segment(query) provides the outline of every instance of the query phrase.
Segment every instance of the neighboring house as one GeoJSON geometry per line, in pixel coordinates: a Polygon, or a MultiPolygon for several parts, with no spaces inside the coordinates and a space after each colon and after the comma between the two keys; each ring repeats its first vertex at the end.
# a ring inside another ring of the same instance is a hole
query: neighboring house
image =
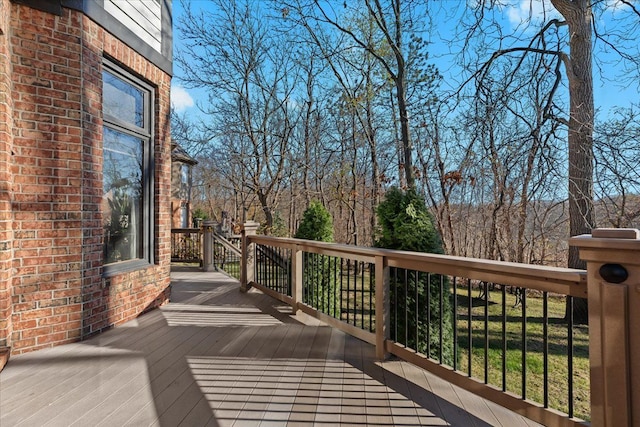
{"type": "Polygon", "coordinates": [[[185,151],[181,146],[174,142],[172,146],[171,158],[172,162],[171,206],[172,218],[172,228],[188,228],[192,226],[190,219],[192,211],[191,206],[192,169],[198,162],[185,151]]]}
{"type": "Polygon", "coordinates": [[[171,0],[0,0],[0,347],[18,353],[84,339],[160,305],[168,300],[170,280],[170,200],[171,152],[169,119],[172,64],[171,0]]]}

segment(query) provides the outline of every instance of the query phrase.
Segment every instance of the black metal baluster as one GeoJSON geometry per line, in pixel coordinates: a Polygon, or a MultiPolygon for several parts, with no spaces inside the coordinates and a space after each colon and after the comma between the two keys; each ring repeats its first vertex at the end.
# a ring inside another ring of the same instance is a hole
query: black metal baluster
{"type": "Polygon", "coordinates": [[[339,295],[337,294],[338,290],[338,277],[337,275],[339,270],[338,263],[338,257],[334,257],[333,270],[332,274],[330,278],[331,282],[332,303],[333,311],[333,317],[340,319],[339,313],[341,313],[341,308],[339,304],[339,295]]]}
{"type": "Polygon", "coordinates": [[[267,261],[268,265],[266,267],[266,275],[265,279],[266,281],[265,285],[266,287],[271,289],[272,288],[272,284],[271,279],[272,279],[271,274],[273,262],[272,260],[273,256],[272,248],[270,245],[268,248],[268,252],[269,256],[267,257],[267,261]]]}
{"type": "Polygon", "coordinates": [[[360,325],[361,329],[364,329],[364,282],[365,284],[364,275],[364,262],[362,261],[358,264],[360,265],[362,269],[361,280],[361,320],[360,325]]]}
{"type": "Polygon", "coordinates": [[[370,326],[369,328],[370,332],[374,332],[374,324],[373,322],[375,314],[375,307],[373,299],[373,295],[375,287],[375,277],[373,265],[370,263],[368,264],[369,272],[369,322],[370,326]]]}
{"type": "Polygon", "coordinates": [[[358,301],[357,286],[358,288],[358,261],[354,261],[353,266],[353,293],[354,291],[353,300],[353,306],[354,310],[353,313],[353,326],[357,326],[358,301]]]}
{"type": "Polygon", "coordinates": [[[330,257],[330,261],[329,266],[330,273],[328,278],[329,280],[330,297],[329,306],[329,311],[331,312],[331,316],[335,318],[338,311],[336,305],[337,304],[335,290],[336,292],[336,267],[337,257],[330,257]],[[333,264],[333,268],[331,268],[331,264],[333,264]],[[333,263],[330,263],[332,259],[333,263]]]}
{"type": "MultiPolygon", "coordinates": [[[[258,283],[263,283],[262,276],[262,263],[261,263],[257,260],[256,259],[255,265],[255,269],[256,279],[258,283]]],[[[256,258],[260,258],[259,254],[261,253],[262,248],[260,245],[256,245],[256,258]]]]}
{"type": "Polygon", "coordinates": [[[307,303],[309,306],[313,306],[315,297],[314,292],[314,283],[312,279],[313,275],[312,271],[313,267],[313,262],[312,253],[305,253],[306,260],[304,269],[306,277],[304,283],[307,290],[307,303]]]}
{"type": "Polygon", "coordinates": [[[255,253],[254,272],[254,276],[257,283],[260,283],[259,268],[259,257],[260,259],[259,252],[259,247],[257,244],[255,247],[255,253]]]}
{"type": "MultiPolygon", "coordinates": [[[[286,284],[285,280],[286,274],[285,276],[286,270],[285,272],[286,266],[286,262],[282,262],[282,265],[279,265],[279,273],[278,275],[280,287],[280,293],[285,294],[286,294],[286,284]]],[[[285,250],[284,248],[280,248],[280,260],[284,261],[285,259],[286,261],[285,254],[285,250]]]]}
{"type": "Polygon", "coordinates": [[[357,327],[357,315],[358,305],[357,290],[358,280],[357,282],[358,274],[358,261],[354,261],[353,266],[353,293],[354,291],[353,300],[353,325],[357,327]]]}
{"type": "Polygon", "coordinates": [[[467,324],[468,342],[468,376],[471,377],[472,375],[472,308],[473,304],[472,293],[472,286],[471,279],[468,279],[468,296],[467,294],[468,302],[468,320],[467,324]]]}
{"type": "Polygon", "coordinates": [[[330,273],[331,257],[323,255],[325,262],[324,260],[322,264],[323,272],[323,283],[326,290],[326,297],[324,301],[325,303],[325,313],[331,316],[331,292],[330,273]]]}
{"type": "Polygon", "coordinates": [[[443,340],[444,318],[444,283],[443,276],[439,274],[440,278],[439,283],[440,287],[439,298],[439,313],[440,317],[439,332],[439,361],[441,365],[443,362],[443,340]]]}
{"type": "Polygon", "coordinates": [[[267,249],[267,247],[263,246],[264,261],[263,266],[263,282],[264,286],[268,286],[268,277],[269,259],[267,249]]]}
{"type": "Polygon", "coordinates": [[[394,339],[397,343],[398,339],[398,324],[399,320],[398,309],[398,294],[397,290],[398,286],[398,275],[397,268],[393,268],[394,278],[394,316],[392,316],[395,331],[394,332],[394,339]]]}
{"type": "Polygon", "coordinates": [[[315,267],[315,271],[314,278],[316,285],[316,301],[315,308],[321,312],[321,308],[322,300],[321,295],[322,289],[321,291],[320,269],[321,255],[314,253],[315,267]]]}
{"type": "Polygon", "coordinates": [[[548,379],[549,381],[548,362],[548,353],[549,349],[548,336],[548,292],[544,291],[543,294],[543,403],[545,408],[549,407],[549,386],[548,379]]]}
{"type": "Polygon", "coordinates": [[[292,285],[293,281],[292,274],[293,270],[292,266],[293,258],[293,252],[290,248],[287,253],[288,253],[288,262],[287,266],[288,266],[287,272],[288,282],[288,295],[292,297],[292,285]]]}
{"type": "Polygon", "coordinates": [[[336,283],[338,295],[337,296],[338,302],[337,300],[338,308],[338,319],[342,320],[342,316],[344,311],[343,303],[344,305],[343,286],[343,267],[344,259],[340,257],[337,261],[336,283]]]}
{"type": "Polygon", "coordinates": [[[521,294],[522,318],[522,398],[525,399],[527,398],[526,388],[527,382],[527,362],[526,358],[527,348],[527,327],[526,304],[526,293],[524,288],[520,288],[521,294]]]}
{"type": "Polygon", "coordinates": [[[326,313],[325,308],[325,301],[326,301],[324,293],[325,289],[324,276],[324,266],[325,256],[321,254],[316,254],[317,260],[317,275],[316,275],[318,283],[318,305],[317,309],[322,312],[326,313]]]}
{"type": "Polygon", "coordinates": [[[313,308],[318,309],[318,295],[317,288],[318,284],[317,275],[317,254],[310,252],[308,256],[309,256],[309,284],[311,297],[310,304],[313,308]]]}
{"type": "Polygon", "coordinates": [[[282,255],[281,248],[275,248],[276,256],[275,255],[274,266],[274,288],[277,292],[281,293],[282,287],[280,271],[281,270],[280,261],[282,258],[281,253],[282,255]]]}
{"type": "Polygon", "coordinates": [[[484,304],[484,383],[488,385],[489,375],[489,363],[488,359],[489,341],[489,316],[488,312],[489,306],[489,283],[484,282],[485,289],[484,290],[484,295],[485,299],[484,304]]]}
{"type": "Polygon", "coordinates": [[[408,275],[409,273],[407,269],[404,269],[404,311],[405,325],[404,329],[405,335],[403,344],[408,347],[408,327],[409,309],[407,301],[408,301],[408,275]]]}
{"type": "Polygon", "coordinates": [[[574,343],[573,331],[574,323],[573,314],[574,304],[574,300],[572,296],[567,296],[568,300],[568,305],[567,309],[568,313],[568,346],[567,350],[568,366],[568,415],[571,419],[574,415],[574,397],[573,384],[574,370],[573,365],[574,343]]]}
{"type": "Polygon", "coordinates": [[[427,272],[426,295],[426,310],[427,308],[426,319],[427,326],[426,336],[427,344],[426,349],[426,353],[427,357],[431,358],[431,319],[432,315],[431,310],[431,294],[430,290],[431,288],[432,274],[427,272]]]}
{"type": "Polygon", "coordinates": [[[321,297],[322,305],[322,310],[320,310],[326,314],[329,314],[329,287],[327,282],[328,272],[328,265],[330,261],[329,257],[325,255],[320,255],[320,275],[322,287],[321,291],[322,293],[321,297]]]}
{"type": "Polygon", "coordinates": [[[350,296],[351,288],[351,261],[349,258],[347,261],[347,323],[349,323],[349,318],[351,315],[351,294],[350,296]]]}
{"type": "Polygon", "coordinates": [[[415,310],[416,314],[415,329],[415,350],[419,352],[420,344],[419,346],[420,339],[419,326],[421,321],[420,317],[419,292],[419,284],[420,272],[416,271],[415,273],[414,287],[415,285],[415,310]]]}
{"type": "Polygon", "coordinates": [[[506,327],[507,321],[506,304],[507,306],[506,297],[506,286],[502,284],[501,288],[502,304],[502,337],[501,335],[502,343],[502,355],[501,359],[502,379],[502,391],[507,391],[507,375],[506,368],[507,346],[507,342],[506,327]]]}
{"type": "Polygon", "coordinates": [[[263,247],[264,261],[263,270],[264,268],[264,275],[263,279],[264,281],[263,285],[266,287],[269,287],[269,268],[270,258],[267,246],[263,247]]]}
{"type": "Polygon", "coordinates": [[[273,259],[272,260],[270,272],[270,285],[269,287],[274,290],[277,290],[277,269],[276,271],[277,265],[277,258],[278,254],[277,249],[276,247],[271,247],[271,251],[273,259]]]}
{"type": "Polygon", "coordinates": [[[452,280],[453,294],[453,367],[454,371],[458,371],[457,357],[458,359],[458,342],[457,319],[457,312],[458,308],[457,303],[458,300],[457,295],[457,277],[454,276],[452,280]]]}

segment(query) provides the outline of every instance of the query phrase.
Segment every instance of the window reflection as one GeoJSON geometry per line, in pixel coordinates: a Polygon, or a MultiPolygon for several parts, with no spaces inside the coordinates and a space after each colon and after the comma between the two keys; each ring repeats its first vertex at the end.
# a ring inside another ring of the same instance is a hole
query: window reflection
{"type": "MultiPolygon", "coordinates": [[[[103,187],[102,210],[104,236],[103,241],[103,258],[106,273],[116,272],[127,265],[112,267],[108,266],[131,260],[153,262],[153,193],[153,149],[151,113],[150,108],[153,104],[153,89],[140,79],[105,59],[103,63],[103,169],[103,187]]],[[[140,265],[132,262],[131,266],[140,265]]]]}
{"type": "Polygon", "coordinates": [[[104,132],[104,148],[103,181],[104,185],[103,200],[103,224],[105,235],[104,255],[106,263],[118,262],[142,257],[142,224],[143,214],[142,210],[143,194],[143,140],[105,127],[104,132]]]}
{"type": "Polygon", "coordinates": [[[103,72],[104,83],[103,98],[103,108],[105,114],[139,127],[144,127],[144,92],[136,87],[124,81],[108,72],[103,72]]]}

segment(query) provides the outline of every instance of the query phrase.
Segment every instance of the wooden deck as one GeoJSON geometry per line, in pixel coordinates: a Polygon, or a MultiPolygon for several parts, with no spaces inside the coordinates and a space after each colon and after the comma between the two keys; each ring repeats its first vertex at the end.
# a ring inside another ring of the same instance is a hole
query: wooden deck
{"type": "Polygon", "coordinates": [[[303,315],[291,316],[289,308],[255,290],[242,294],[236,281],[218,273],[207,273],[183,268],[172,273],[172,303],[87,341],[13,357],[0,376],[0,426],[147,426],[305,426],[309,425],[392,426],[533,426],[537,424],[451,385],[410,364],[399,361],[376,362],[373,347],[303,315]]]}

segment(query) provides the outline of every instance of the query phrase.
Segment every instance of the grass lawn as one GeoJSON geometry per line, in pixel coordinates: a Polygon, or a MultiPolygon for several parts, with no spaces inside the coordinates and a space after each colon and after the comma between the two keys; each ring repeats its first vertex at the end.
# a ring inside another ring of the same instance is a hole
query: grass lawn
{"type": "Polygon", "coordinates": [[[240,278],[240,262],[238,261],[234,261],[230,262],[226,262],[222,265],[218,265],[218,267],[228,274],[230,276],[235,278],[239,280],[240,278]]]}
{"type": "MultiPolygon", "coordinates": [[[[523,388],[523,372],[527,372],[525,390],[527,399],[544,404],[543,299],[541,295],[528,294],[526,298],[526,340],[523,341],[522,305],[515,306],[516,296],[506,292],[506,355],[505,359],[506,377],[506,390],[521,395],[523,388]],[[522,351],[523,343],[526,347],[526,369],[523,369],[522,351]]],[[[487,359],[487,382],[502,389],[502,357],[503,351],[502,330],[502,293],[498,291],[491,292],[486,325],[489,337],[485,336],[485,299],[473,298],[471,315],[472,343],[471,371],[473,377],[485,381],[485,343],[488,338],[487,359]]],[[[568,326],[563,320],[565,309],[565,297],[549,296],[548,301],[548,397],[549,407],[569,413],[568,390],[568,326]]],[[[574,325],[573,332],[574,351],[573,370],[574,416],[586,420],[590,418],[589,387],[588,327],[584,325],[574,325]]],[[[466,288],[458,288],[458,369],[467,373],[469,360],[468,341],[468,292],[466,288]]],[[[477,296],[479,290],[473,289],[473,297],[477,296]]]]}

